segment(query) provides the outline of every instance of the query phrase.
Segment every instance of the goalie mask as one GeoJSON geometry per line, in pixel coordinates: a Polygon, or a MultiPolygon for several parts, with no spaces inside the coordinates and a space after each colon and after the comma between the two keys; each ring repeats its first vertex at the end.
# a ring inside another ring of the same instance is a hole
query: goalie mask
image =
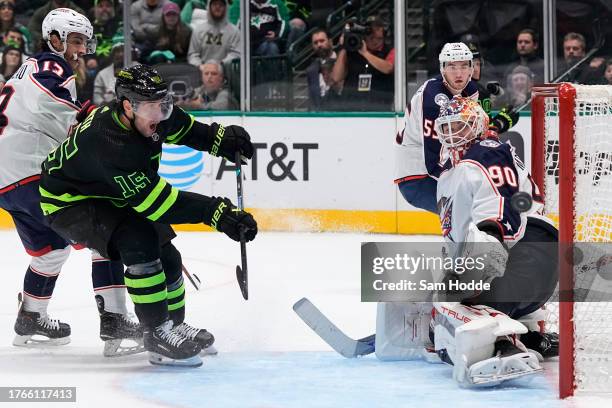
{"type": "Polygon", "coordinates": [[[471,79],[473,72],[473,54],[466,44],[460,42],[458,43],[446,43],[442,49],[439,56],[440,70],[444,83],[453,93],[458,94],[463,91],[471,79]]]}
{"type": "Polygon", "coordinates": [[[456,165],[462,158],[464,153],[473,143],[479,139],[488,126],[488,117],[478,102],[470,98],[455,96],[447,103],[441,107],[439,116],[435,121],[434,126],[435,130],[442,145],[449,150],[453,165],[456,165]]]}
{"type": "Polygon", "coordinates": [[[95,54],[97,41],[93,35],[93,28],[88,18],[81,14],[69,8],[57,8],[48,13],[45,17],[42,24],[42,36],[53,53],[63,56],[67,49],[67,39],[69,34],[74,33],[84,35],[87,39],[85,44],[86,54],[95,54]],[[56,50],[51,43],[50,38],[53,33],[57,34],[62,42],[63,50],[56,50]]]}

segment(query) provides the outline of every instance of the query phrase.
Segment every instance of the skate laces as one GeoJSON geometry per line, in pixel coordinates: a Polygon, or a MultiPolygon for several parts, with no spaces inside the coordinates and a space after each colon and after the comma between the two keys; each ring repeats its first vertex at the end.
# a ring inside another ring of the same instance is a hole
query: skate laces
{"type": "Polygon", "coordinates": [[[200,330],[202,330],[191,326],[184,322],[179,325],[175,327],[174,328],[175,331],[184,336],[190,339],[195,339],[200,330]]]}
{"type": "Polygon", "coordinates": [[[43,316],[45,317],[40,317],[36,320],[41,326],[47,329],[58,330],[59,330],[60,326],[60,321],[57,319],[52,319],[47,316],[43,316]]]}
{"type": "Polygon", "coordinates": [[[184,336],[172,329],[172,321],[167,321],[155,329],[160,338],[175,347],[177,347],[187,339],[184,336]]]}
{"type": "Polygon", "coordinates": [[[123,322],[131,328],[137,329],[139,327],[139,323],[132,320],[128,314],[122,314],[120,315],[123,322]]]}

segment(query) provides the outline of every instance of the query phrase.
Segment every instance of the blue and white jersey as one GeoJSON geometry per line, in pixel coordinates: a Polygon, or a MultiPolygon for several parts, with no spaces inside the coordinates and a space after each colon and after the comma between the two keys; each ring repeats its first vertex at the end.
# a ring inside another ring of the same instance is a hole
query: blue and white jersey
{"type": "Polygon", "coordinates": [[[464,242],[470,223],[478,224],[484,221],[491,221],[495,223],[508,246],[511,247],[524,236],[528,217],[537,217],[551,224],[550,220],[540,215],[543,209],[542,198],[538,189],[522,162],[515,153],[513,146],[491,139],[486,139],[470,147],[458,164],[442,173],[438,181],[437,194],[438,207],[444,236],[447,241],[456,242],[464,242]],[[533,199],[533,206],[529,211],[521,213],[511,207],[511,197],[518,191],[529,193],[533,199]]]}
{"type": "MultiPolygon", "coordinates": [[[[443,170],[448,167],[447,163],[448,155],[443,149],[434,128],[434,121],[439,115],[440,107],[454,97],[450,90],[444,85],[442,76],[438,75],[424,83],[415,94],[406,108],[404,119],[405,125],[403,131],[398,133],[396,141],[396,183],[403,181],[423,178],[429,176],[437,180],[443,170]]],[[[478,100],[478,93],[476,82],[471,80],[460,95],[478,100]]]]}
{"type": "Polygon", "coordinates": [[[39,173],[41,164],[51,150],[55,148],[67,138],[70,127],[74,124],[80,106],[76,99],[75,76],[71,67],[62,57],[49,52],[44,52],[26,60],[0,91],[0,188],[4,187],[39,173]]]}

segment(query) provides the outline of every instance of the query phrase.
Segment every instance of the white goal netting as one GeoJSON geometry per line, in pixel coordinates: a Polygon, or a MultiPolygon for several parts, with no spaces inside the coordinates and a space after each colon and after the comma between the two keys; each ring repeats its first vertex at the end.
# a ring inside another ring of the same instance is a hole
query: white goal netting
{"type": "MultiPolygon", "coordinates": [[[[561,217],[575,217],[574,243],[600,243],[587,245],[577,244],[582,256],[575,259],[574,276],[574,362],[575,366],[574,379],[577,390],[593,392],[612,392],[612,264],[605,262],[612,244],[606,245],[601,243],[612,243],[612,86],[576,86],[574,144],[575,169],[574,212],[561,217]]],[[[544,179],[545,210],[547,215],[559,223],[559,201],[568,198],[559,196],[559,168],[565,164],[559,161],[559,130],[565,126],[571,126],[571,122],[565,123],[559,119],[559,97],[546,97],[545,102],[545,156],[544,179]]],[[[558,331],[558,303],[551,302],[546,306],[551,312],[549,328],[558,331]]],[[[568,333],[560,333],[561,341],[568,333]]]]}

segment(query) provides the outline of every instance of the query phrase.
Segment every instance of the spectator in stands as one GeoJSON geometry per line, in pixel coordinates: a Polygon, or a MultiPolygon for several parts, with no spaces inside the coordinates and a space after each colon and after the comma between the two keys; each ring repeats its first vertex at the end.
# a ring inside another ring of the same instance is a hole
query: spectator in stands
{"type": "Polygon", "coordinates": [[[116,15],[115,6],[115,0],[95,0],[93,25],[94,35],[97,41],[96,53],[94,57],[87,58],[87,65],[88,69],[94,69],[98,67],[103,67],[109,64],[111,59],[110,55],[113,44],[113,38],[123,31],[121,18],[116,15]]]}
{"type": "Polygon", "coordinates": [[[236,110],[240,107],[235,99],[234,99],[225,85],[225,80],[221,63],[215,60],[209,60],[200,67],[202,75],[202,85],[194,90],[194,95],[190,100],[177,102],[178,105],[188,109],[199,110],[236,110]]]}
{"type": "Polygon", "coordinates": [[[342,93],[343,110],[349,110],[362,111],[366,110],[387,111],[392,108],[394,79],[394,50],[385,44],[385,31],[383,23],[379,19],[370,17],[367,22],[367,33],[359,50],[350,52],[344,47],[344,34],[339,41],[342,46],[333,68],[332,79],[335,84],[344,81],[342,93]]]}
{"type": "Polygon", "coordinates": [[[0,73],[4,78],[5,82],[8,81],[21,65],[22,63],[22,55],[21,51],[17,48],[9,45],[4,48],[1,61],[0,68],[0,73]]]}
{"type": "Polygon", "coordinates": [[[162,12],[163,6],[170,0],[137,0],[131,6],[131,16],[132,20],[131,25],[132,27],[134,40],[136,47],[140,49],[142,54],[141,57],[146,58],[154,48],[160,28],[162,19],[162,12]]]}
{"type": "Polygon", "coordinates": [[[180,21],[180,10],[177,4],[171,2],[164,4],[162,11],[162,21],[155,49],[158,50],[169,50],[175,55],[175,62],[187,62],[187,54],[190,42],[192,31],[190,27],[180,21]]]}
{"type": "Polygon", "coordinates": [[[289,12],[289,22],[290,30],[287,41],[288,45],[293,43],[305,33],[308,19],[312,12],[312,7],[311,0],[286,0],[285,2],[289,12]]]}
{"type": "Polygon", "coordinates": [[[23,47],[22,52],[29,53],[31,35],[27,28],[15,20],[15,16],[14,12],[15,6],[15,0],[0,0],[0,35],[3,40],[8,33],[9,29],[14,30],[18,30],[22,35],[22,39],[26,39],[22,43],[23,47]]]}
{"type": "Polygon", "coordinates": [[[327,110],[337,95],[338,86],[333,83],[331,77],[331,70],[337,58],[332,42],[327,32],[323,29],[318,29],[313,32],[311,42],[315,57],[306,70],[309,94],[310,106],[310,110],[327,110]]]}
{"type": "MultiPolygon", "coordinates": [[[[281,50],[280,40],[286,35],[288,29],[289,15],[289,11],[286,6],[284,0],[250,0],[250,34],[251,54],[258,56],[276,56],[280,54],[281,50]]],[[[234,25],[239,21],[239,2],[234,2],[230,9],[230,20],[234,25]]]]}
{"type": "Polygon", "coordinates": [[[180,18],[184,23],[190,25],[194,29],[202,23],[206,21],[206,11],[208,0],[186,0],[186,1],[183,7],[181,7],[181,11],[180,18]]]}
{"type": "Polygon", "coordinates": [[[106,102],[112,102],[115,98],[115,91],[116,75],[123,66],[124,50],[124,43],[117,43],[113,45],[110,56],[111,56],[111,63],[97,73],[94,81],[93,98],[93,104],[99,105],[106,102]]]}
{"type": "Polygon", "coordinates": [[[539,42],[538,37],[535,31],[531,29],[524,29],[519,32],[516,41],[516,51],[518,58],[516,62],[511,65],[507,71],[505,76],[508,77],[513,70],[518,64],[529,68],[534,75],[534,83],[540,84],[544,83],[544,59],[538,55],[539,51],[539,42]]]}
{"type": "Polygon", "coordinates": [[[78,67],[74,71],[76,76],[75,81],[77,92],[77,100],[82,104],[89,100],[91,100],[93,96],[93,84],[95,77],[95,73],[87,69],[85,61],[83,57],[79,57],[79,63],[78,67]]]}
{"type": "MultiPolygon", "coordinates": [[[[7,31],[7,33],[2,39],[2,47],[11,46],[17,48],[21,52],[22,58],[22,64],[28,57],[24,50],[24,39],[23,34],[17,28],[12,28],[7,31]]],[[[0,52],[0,59],[2,56],[2,52],[0,52]]]]}
{"type": "Polygon", "coordinates": [[[32,37],[32,48],[34,53],[39,52],[40,50],[40,45],[42,37],[42,22],[47,14],[54,9],[63,7],[72,9],[84,15],[87,14],[71,0],[49,0],[46,4],[36,10],[29,21],[28,25],[28,29],[32,37]]]}
{"type": "Polygon", "coordinates": [[[193,65],[200,67],[203,62],[212,59],[226,63],[236,58],[240,58],[240,32],[236,26],[228,22],[227,11],[227,0],[208,0],[207,17],[206,22],[195,27],[190,41],[188,55],[188,62],[193,65]]]}
{"type": "MultiPolygon", "coordinates": [[[[593,84],[598,82],[603,75],[605,59],[599,57],[595,57],[589,62],[585,62],[564,76],[561,80],[574,83],[585,84],[593,84]]],[[[584,35],[574,32],[570,32],[564,36],[563,41],[564,64],[559,64],[561,65],[559,73],[564,73],[586,56],[586,41],[584,35]]]]}
{"type": "Polygon", "coordinates": [[[508,77],[505,92],[500,98],[496,106],[506,106],[510,105],[516,107],[523,105],[530,97],[532,88],[534,84],[534,80],[535,76],[529,68],[523,65],[517,65],[512,71],[508,77]]]}

